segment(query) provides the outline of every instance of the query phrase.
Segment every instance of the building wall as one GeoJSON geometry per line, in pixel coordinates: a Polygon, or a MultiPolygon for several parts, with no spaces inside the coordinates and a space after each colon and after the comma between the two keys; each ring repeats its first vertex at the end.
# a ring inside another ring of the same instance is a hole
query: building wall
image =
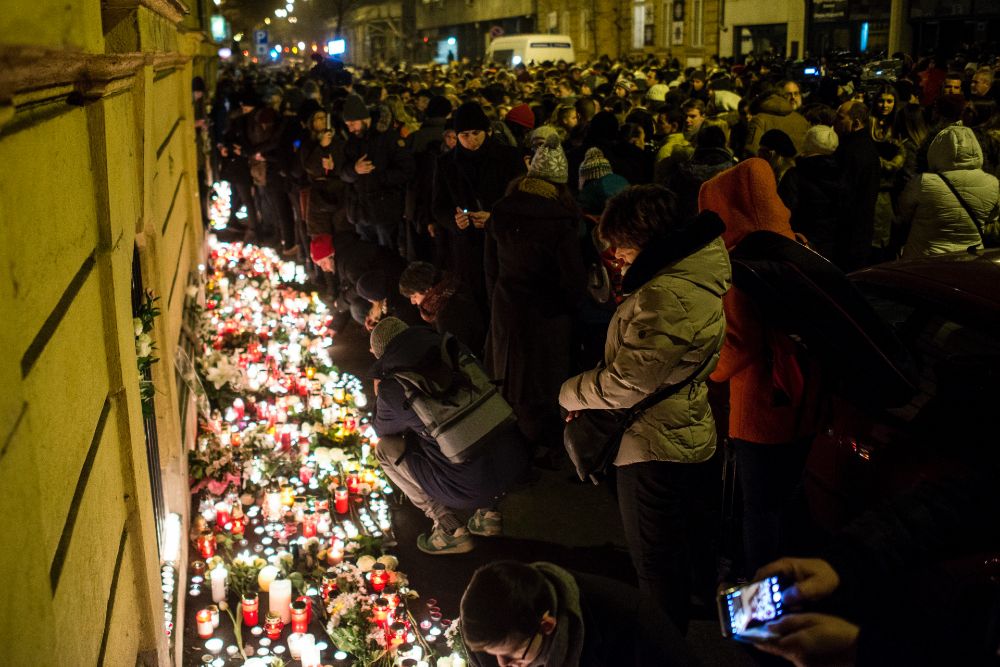
{"type": "Polygon", "coordinates": [[[774,24],[787,24],[786,53],[791,54],[792,42],[799,42],[799,58],[803,52],[805,32],[805,3],[801,0],[772,0],[768,2],[761,2],[757,0],[726,0],[725,5],[724,21],[720,25],[719,55],[727,58],[734,54],[734,40],[739,38],[737,30],[740,26],[748,26],[774,24]]]}
{"type": "Polygon", "coordinates": [[[17,0],[0,15],[0,162],[8,167],[0,173],[0,326],[0,534],[5,535],[0,564],[7,583],[0,588],[0,640],[7,665],[168,665],[172,659],[164,631],[156,529],[135,358],[131,306],[133,248],[139,246],[144,285],[161,298],[155,338],[159,362],[154,368],[160,452],[170,510],[187,515],[185,456],[173,367],[189,272],[201,261],[202,235],[196,187],[190,81],[194,73],[190,51],[200,49],[199,37],[177,33],[183,7],[165,0],[101,3],[79,0],[17,0]]]}

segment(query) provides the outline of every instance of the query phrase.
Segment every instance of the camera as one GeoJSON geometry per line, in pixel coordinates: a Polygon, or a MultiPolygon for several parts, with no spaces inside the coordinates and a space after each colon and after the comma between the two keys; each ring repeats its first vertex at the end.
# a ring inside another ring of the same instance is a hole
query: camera
{"type": "Polygon", "coordinates": [[[719,593],[717,601],[721,630],[724,637],[751,643],[773,639],[777,636],[766,628],[767,624],[780,618],[784,613],[783,595],[791,584],[782,577],[772,576],[761,580],[725,589],[719,593]]]}

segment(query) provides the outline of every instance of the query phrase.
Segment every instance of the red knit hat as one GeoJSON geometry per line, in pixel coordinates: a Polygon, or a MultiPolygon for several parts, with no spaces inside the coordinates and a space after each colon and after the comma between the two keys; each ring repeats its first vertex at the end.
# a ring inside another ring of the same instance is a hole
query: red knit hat
{"type": "Polygon", "coordinates": [[[505,119],[509,122],[518,124],[528,129],[533,129],[535,125],[535,117],[533,112],[528,104],[520,104],[510,109],[507,114],[505,119]]]}
{"type": "Polygon", "coordinates": [[[310,253],[314,262],[318,262],[334,254],[335,250],[333,244],[332,236],[328,234],[323,234],[312,237],[310,245],[310,253]]]}

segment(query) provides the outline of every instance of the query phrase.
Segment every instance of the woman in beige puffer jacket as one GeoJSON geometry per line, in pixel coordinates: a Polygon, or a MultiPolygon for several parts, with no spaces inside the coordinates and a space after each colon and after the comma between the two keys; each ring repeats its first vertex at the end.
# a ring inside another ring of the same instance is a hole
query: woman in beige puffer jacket
{"type": "MultiPolygon", "coordinates": [[[[731,272],[728,254],[720,238],[725,226],[717,215],[706,211],[690,222],[676,219],[674,195],[662,186],[647,185],[628,188],[608,201],[600,227],[601,236],[616,249],[615,255],[628,266],[622,282],[627,298],[619,305],[609,325],[602,365],[565,381],[558,397],[571,422],[580,412],[628,409],[665,386],[685,384],[697,370],[697,376],[670,396],[645,410],[625,433],[615,460],[618,502],[626,540],[641,588],[660,604],[683,633],[687,625],[693,562],[706,560],[699,535],[704,532],[704,496],[713,483],[712,465],[708,462],[715,450],[716,432],[705,381],[715,365],[725,337],[722,297],[729,287],[731,272]]],[[[593,413],[595,422],[607,413],[593,413]]]]}

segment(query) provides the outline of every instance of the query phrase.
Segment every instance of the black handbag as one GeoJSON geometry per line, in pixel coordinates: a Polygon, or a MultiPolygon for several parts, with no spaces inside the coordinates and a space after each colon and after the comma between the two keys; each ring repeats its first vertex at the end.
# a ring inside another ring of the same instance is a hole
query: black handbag
{"type": "Polygon", "coordinates": [[[566,423],[564,430],[564,446],[580,480],[599,484],[599,475],[607,471],[617,456],[625,432],[645,410],[661,402],[692,382],[708,368],[715,355],[711,354],[701,363],[698,368],[682,381],[659,389],[630,408],[601,410],[582,410],[575,419],[566,423]]]}

